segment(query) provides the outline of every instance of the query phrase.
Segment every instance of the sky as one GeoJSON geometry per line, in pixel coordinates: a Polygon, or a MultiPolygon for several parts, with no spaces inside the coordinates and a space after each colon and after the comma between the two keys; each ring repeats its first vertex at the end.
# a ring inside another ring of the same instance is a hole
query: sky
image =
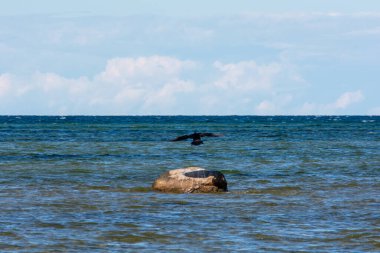
{"type": "Polygon", "coordinates": [[[71,0],[61,1],[39,0],[1,0],[0,17],[0,115],[380,115],[380,0],[288,0],[284,1],[272,0],[263,1],[245,0],[209,0],[205,1],[145,0],[134,1],[116,0],[71,0]]]}

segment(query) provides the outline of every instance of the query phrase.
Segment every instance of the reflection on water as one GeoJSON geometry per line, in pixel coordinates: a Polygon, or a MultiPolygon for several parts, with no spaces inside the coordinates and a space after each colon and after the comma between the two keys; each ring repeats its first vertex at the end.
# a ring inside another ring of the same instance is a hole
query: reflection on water
{"type": "Polygon", "coordinates": [[[235,251],[258,252],[372,252],[380,251],[380,118],[376,117],[68,117],[4,117],[0,119],[0,249],[5,252],[126,252],[176,252],[235,251]],[[229,192],[216,194],[165,194],[152,191],[151,184],[163,171],[188,166],[198,166],[223,172],[228,182],[229,192]],[[198,147],[191,146],[189,142],[167,142],[166,140],[193,130],[222,133],[224,137],[204,139],[205,144],[198,147]]]}

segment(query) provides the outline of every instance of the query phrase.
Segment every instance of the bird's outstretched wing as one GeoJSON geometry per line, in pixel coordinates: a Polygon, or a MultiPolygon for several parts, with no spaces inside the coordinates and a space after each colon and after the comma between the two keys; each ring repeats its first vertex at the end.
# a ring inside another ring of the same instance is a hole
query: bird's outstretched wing
{"type": "Polygon", "coordinates": [[[184,135],[182,136],[178,136],[177,138],[170,140],[173,141],[178,141],[185,140],[189,138],[192,138],[192,135],[184,135]]]}
{"type": "Polygon", "coordinates": [[[207,133],[201,133],[200,136],[203,137],[218,137],[223,136],[221,134],[207,133]]]}

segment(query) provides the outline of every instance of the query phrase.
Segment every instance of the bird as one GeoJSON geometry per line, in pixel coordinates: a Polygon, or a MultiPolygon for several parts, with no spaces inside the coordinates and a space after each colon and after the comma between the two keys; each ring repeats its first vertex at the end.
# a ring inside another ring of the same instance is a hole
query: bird
{"type": "Polygon", "coordinates": [[[203,141],[201,139],[201,137],[217,137],[221,136],[220,134],[208,133],[201,133],[195,132],[192,134],[179,136],[171,141],[178,141],[185,140],[191,138],[192,138],[191,146],[192,145],[199,145],[203,144],[203,141]]]}

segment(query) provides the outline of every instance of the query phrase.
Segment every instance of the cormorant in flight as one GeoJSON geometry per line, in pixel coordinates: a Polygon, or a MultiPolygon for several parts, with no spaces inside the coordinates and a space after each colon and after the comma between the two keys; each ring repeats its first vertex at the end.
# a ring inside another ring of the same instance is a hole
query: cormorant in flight
{"type": "Polygon", "coordinates": [[[203,141],[201,139],[201,137],[218,137],[222,135],[210,133],[200,133],[194,132],[193,134],[180,136],[170,141],[178,141],[185,140],[191,138],[193,139],[191,143],[191,145],[199,145],[203,144],[203,141]]]}

